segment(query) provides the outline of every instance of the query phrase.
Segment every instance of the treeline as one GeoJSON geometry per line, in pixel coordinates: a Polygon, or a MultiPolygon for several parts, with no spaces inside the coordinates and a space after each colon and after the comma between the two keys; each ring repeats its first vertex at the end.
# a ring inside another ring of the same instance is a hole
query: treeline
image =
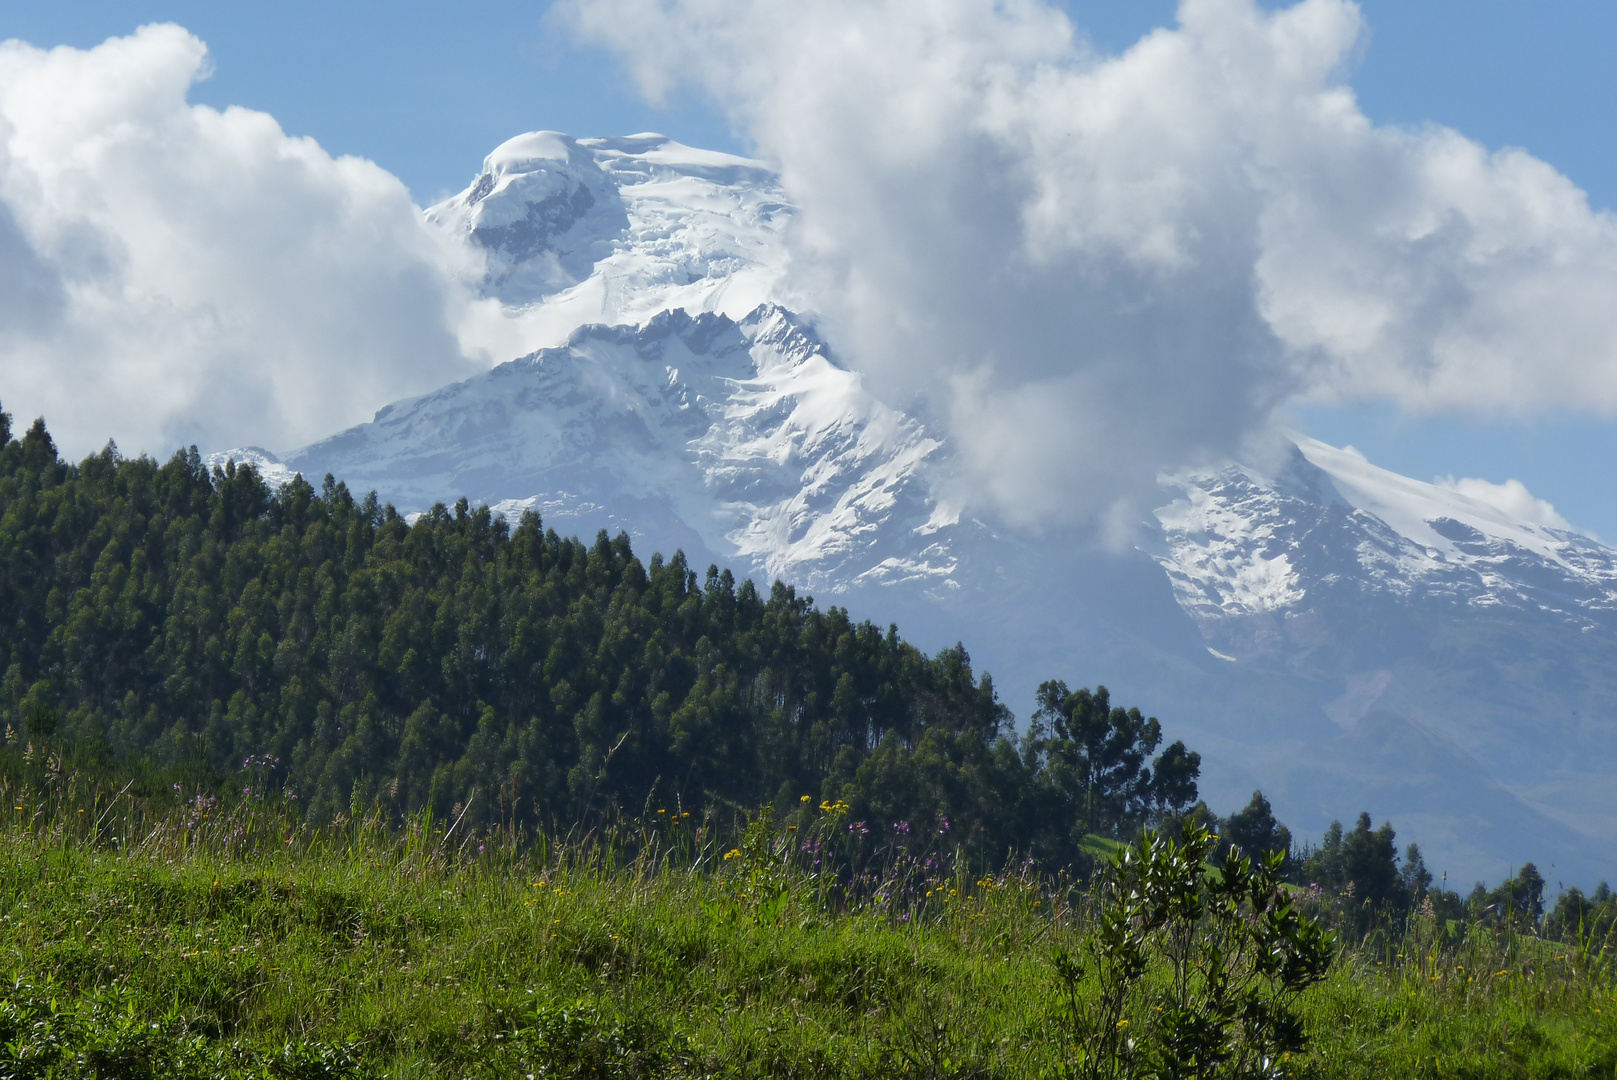
{"type": "Polygon", "coordinates": [[[1276,819],[1269,801],[1258,790],[1243,810],[1219,820],[1199,805],[1194,812],[1218,832],[1224,844],[1251,855],[1269,852],[1285,852],[1287,880],[1316,892],[1318,898],[1334,910],[1337,923],[1361,936],[1378,926],[1397,923],[1413,913],[1457,934],[1471,924],[1540,934],[1557,940],[1590,942],[1609,946],[1617,936],[1617,896],[1604,881],[1589,895],[1574,887],[1561,892],[1552,910],[1546,911],[1546,882],[1534,863],[1528,862],[1493,888],[1479,881],[1465,895],[1434,878],[1417,843],[1409,843],[1400,856],[1391,822],[1374,825],[1369,813],[1361,813],[1351,830],[1336,821],[1329,826],[1319,844],[1295,844],[1290,830],[1276,819]]]}
{"type": "Polygon", "coordinates": [[[411,524],[372,494],[359,499],[328,475],[319,491],[301,478],[272,491],[250,466],[205,469],[194,447],[164,463],[120,457],[113,445],[75,465],[61,461],[42,420],[14,439],[9,418],[0,412],[0,718],[9,745],[52,745],[102,767],[135,760],[201,770],[296,804],[314,821],[377,805],[394,814],[463,814],[473,828],[511,821],[561,829],[654,808],[689,814],[827,799],[849,803],[851,823],[882,838],[925,833],[987,860],[1016,850],[1062,865],[1079,859],[1086,834],[1123,836],[1196,804],[1199,757],[1177,742],[1163,748],[1160,723],[1095,692],[1047,682],[1030,729],[1019,738],[989,676],[975,674],[963,646],[928,656],[898,636],[775,584],[768,594],[713,567],[701,578],[679,554],[641,564],[625,535],[586,543],[558,536],[530,512],[513,527],[484,508],[438,506],[411,524]]]}

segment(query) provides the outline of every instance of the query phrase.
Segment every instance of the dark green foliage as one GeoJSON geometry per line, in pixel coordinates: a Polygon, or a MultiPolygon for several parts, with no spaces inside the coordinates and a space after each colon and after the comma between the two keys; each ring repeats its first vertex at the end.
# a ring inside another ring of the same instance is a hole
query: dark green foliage
{"type": "Polygon", "coordinates": [[[1058,951],[1055,967],[1065,983],[1073,1021],[1074,1075],[1086,1078],[1144,1078],[1212,1080],[1218,1077],[1280,1077],[1288,1074],[1285,1060],[1305,1047],[1305,1028],[1295,1000],[1302,991],[1324,979],[1337,951],[1336,937],[1296,908],[1282,883],[1283,854],[1279,850],[1257,860],[1232,852],[1215,874],[1208,867],[1221,839],[1200,826],[1186,825],[1177,841],[1151,832],[1116,853],[1101,908],[1076,957],[1058,951]],[[1079,988],[1091,976],[1097,990],[1087,998],[1079,988]]]}
{"type": "Polygon", "coordinates": [[[963,646],[927,656],[897,636],[775,584],[769,593],[714,567],[700,578],[679,554],[641,564],[625,536],[565,540],[528,513],[513,528],[484,508],[438,506],[413,523],[328,477],[319,491],[300,479],[272,493],[250,466],[206,470],[194,448],[165,463],[120,457],[112,446],[73,467],[60,462],[42,421],[0,447],[0,717],[15,739],[64,747],[75,763],[145,761],[167,770],[184,768],[295,803],[317,822],[378,804],[399,819],[426,808],[440,817],[464,813],[466,829],[508,822],[566,829],[657,806],[694,810],[752,807],[804,795],[848,801],[853,824],[890,837],[922,832],[995,860],[1012,848],[1070,861],[1085,831],[1130,829],[1152,810],[1193,801],[1199,758],[1175,743],[1150,771],[1143,759],[1162,739],[1158,721],[1109,706],[1105,692],[1060,693],[1057,733],[1018,745],[990,677],[975,675],[963,646]]]}
{"type": "Polygon", "coordinates": [[[1544,913],[1543,895],[1546,883],[1534,864],[1529,862],[1524,864],[1516,874],[1506,879],[1483,898],[1481,916],[1492,921],[1510,924],[1519,927],[1536,928],[1544,913]]]}
{"type": "Polygon", "coordinates": [[[1322,845],[1304,859],[1301,872],[1305,880],[1317,884],[1328,893],[1346,897],[1366,925],[1374,919],[1403,911],[1410,899],[1401,887],[1394,831],[1389,821],[1374,829],[1368,813],[1361,813],[1353,830],[1345,835],[1339,822],[1333,822],[1325,835],[1322,845]]]}
{"type": "Polygon", "coordinates": [[[1403,865],[1399,871],[1401,887],[1411,904],[1418,904],[1427,894],[1433,880],[1433,875],[1425,864],[1423,856],[1418,845],[1412,842],[1406,848],[1403,865]]]}
{"type": "Polygon", "coordinates": [[[1291,847],[1291,835],[1289,830],[1275,819],[1271,805],[1261,791],[1254,791],[1252,798],[1243,810],[1225,819],[1220,830],[1221,839],[1241,853],[1254,858],[1260,858],[1272,852],[1281,854],[1283,862],[1289,862],[1291,847]]]}
{"type": "Polygon", "coordinates": [[[1617,932],[1617,896],[1606,882],[1601,882],[1594,892],[1586,895],[1580,889],[1573,887],[1563,892],[1545,922],[1545,937],[1555,940],[1577,943],[1591,943],[1597,948],[1610,947],[1617,932]]]}
{"type": "Polygon", "coordinates": [[[1049,805],[1060,809],[1059,818],[1080,822],[1083,832],[1128,835],[1144,821],[1183,810],[1195,801],[1201,757],[1176,741],[1154,760],[1150,756],[1162,740],[1161,724],[1155,717],[1145,718],[1137,708],[1112,707],[1106,687],[1070,691],[1063,681],[1049,681],[1038,687],[1038,706],[1024,742],[1024,756],[1040,768],[1049,805]]]}

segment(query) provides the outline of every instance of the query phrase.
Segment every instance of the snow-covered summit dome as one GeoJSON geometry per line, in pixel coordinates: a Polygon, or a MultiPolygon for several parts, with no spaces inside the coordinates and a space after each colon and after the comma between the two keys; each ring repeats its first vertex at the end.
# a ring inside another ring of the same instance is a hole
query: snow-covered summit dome
{"type": "Polygon", "coordinates": [[[781,287],[787,262],[781,232],[794,211],[772,171],[761,161],[694,148],[653,132],[615,138],[578,139],[548,130],[519,135],[494,150],[466,190],[426,211],[427,219],[473,245],[487,261],[481,291],[498,306],[470,335],[498,361],[565,344],[574,329],[591,324],[640,325],[660,311],[715,312],[739,320],[763,303],[786,301],[781,287]]]}

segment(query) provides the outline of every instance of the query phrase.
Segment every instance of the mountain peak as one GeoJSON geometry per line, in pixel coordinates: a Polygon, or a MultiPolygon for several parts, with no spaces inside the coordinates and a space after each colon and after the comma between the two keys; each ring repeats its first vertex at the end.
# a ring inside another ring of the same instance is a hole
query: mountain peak
{"type": "Polygon", "coordinates": [[[542,130],[510,139],[489,155],[479,176],[463,192],[425,211],[427,219],[466,243],[485,261],[482,291],[501,307],[467,331],[472,341],[500,360],[564,344],[576,328],[592,324],[640,324],[662,310],[713,311],[740,320],[762,303],[782,300],[786,261],[781,231],[794,212],[774,174],[759,161],[691,148],[658,134],[582,139],[542,130]]]}

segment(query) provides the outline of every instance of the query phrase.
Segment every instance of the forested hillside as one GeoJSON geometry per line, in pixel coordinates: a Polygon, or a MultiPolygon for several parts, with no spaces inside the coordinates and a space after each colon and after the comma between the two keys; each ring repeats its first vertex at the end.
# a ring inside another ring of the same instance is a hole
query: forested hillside
{"type": "Polygon", "coordinates": [[[132,758],[232,775],[326,820],[356,804],[397,812],[464,810],[473,825],[526,820],[555,828],[653,808],[678,814],[825,799],[845,799],[860,830],[941,834],[989,858],[1014,850],[1070,860],[1086,832],[1118,834],[1195,802],[1199,757],[1177,742],[1163,749],[1158,721],[1112,705],[1106,694],[1045,684],[1039,714],[1019,739],[988,675],[976,675],[963,646],[927,656],[898,636],[775,584],[768,595],[714,567],[699,577],[678,554],[641,564],[624,535],[587,544],[546,531],[531,513],[511,527],[484,508],[438,507],[413,523],[328,477],[319,491],[300,479],[273,492],[250,467],[206,470],[194,448],[162,464],[107,449],[75,466],[61,461],[41,420],[16,439],[0,413],[0,720],[9,733],[109,764],[132,758]]]}

